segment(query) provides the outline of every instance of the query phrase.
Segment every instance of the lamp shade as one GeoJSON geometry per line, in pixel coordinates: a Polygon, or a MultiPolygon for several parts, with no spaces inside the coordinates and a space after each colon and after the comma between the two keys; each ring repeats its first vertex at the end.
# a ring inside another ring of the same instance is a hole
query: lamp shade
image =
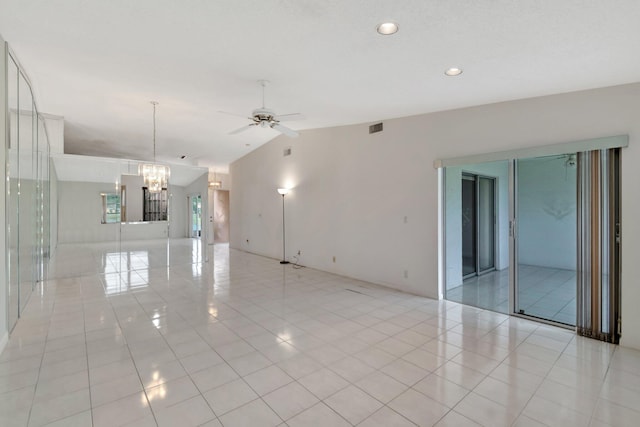
{"type": "Polygon", "coordinates": [[[287,188],[278,188],[277,190],[280,195],[285,195],[289,193],[287,192],[291,191],[287,188]]]}

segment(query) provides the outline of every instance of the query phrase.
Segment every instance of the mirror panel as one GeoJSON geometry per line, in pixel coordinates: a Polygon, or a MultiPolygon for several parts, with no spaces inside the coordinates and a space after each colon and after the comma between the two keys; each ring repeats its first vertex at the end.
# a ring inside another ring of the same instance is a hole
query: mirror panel
{"type": "Polygon", "coordinates": [[[36,219],[37,215],[36,202],[37,159],[35,155],[34,142],[37,144],[34,133],[34,121],[35,123],[33,100],[29,86],[23,75],[19,72],[18,97],[19,110],[18,115],[18,143],[19,147],[18,166],[19,183],[18,187],[19,201],[18,205],[19,215],[18,231],[19,263],[19,310],[23,310],[35,286],[36,279],[35,275],[36,269],[35,257],[37,253],[36,246],[37,239],[36,230],[36,219]]]}
{"type": "Polygon", "coordinates": [[[19,149],[18,138],[18,115],[19,110],[18,99],[18,67],[10,57],[8,63],[8,78],[7,87],[8,91],[9,129],[9,137],[8,141],[6,173],[8,180],[6,188],[6,229],[8,246],[7,251],[7,263],[9,284],[8,289],[8,326],[11,331],[17,320],[19,313],[19,282],[18,231],[19,212],[18,207],[19,202],[18,185],[19,181],[18,166],[19,149]]]}
{"type": "MultiPolygon", "coordinates": [[[[166,267],[171,254],[168,238],[188,238],[189,216],[188,197],[193,194],[201,194],[206,197],[208,181],[208,172],[206,168],[178,165],[171,165],[171,179],[166,190],[159,193],[149,193],[137,171],[139,161],[58,154],[53,157],[55,168],[59,206],[59,250],[83,244],[100,255],[98,270],[104,274],[103,279],[110,293],[121,292],[129,284],[140,280],[141,268],[166,267]],[[146,255],[150,246],[162,245],[163,239],[167,248],[166,255],[153,257],[146,255]]],[[[87,262],[87,269],[96,268],[95,263],[87,262]]],[[[206,212],[201,212],[201,222],[206,212]]],[[[201,206],[207,207],[204,199],[201,206]]],[[[201,243],[198,235],[197,245],[201,243]]]]}

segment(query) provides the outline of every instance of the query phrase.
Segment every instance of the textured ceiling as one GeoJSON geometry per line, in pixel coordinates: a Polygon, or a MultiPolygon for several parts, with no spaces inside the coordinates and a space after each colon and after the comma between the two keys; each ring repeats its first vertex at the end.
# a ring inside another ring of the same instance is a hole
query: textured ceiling
{"type": "Polygon", "coordinates": [[[188,162],[225,171],[229,163],[278,135],[274,130],[255,128],[233,137],[226,134],[249,121],[217,112],[221,110],[247,115],[262,103],[257,79],[268,79],[267,105],[280,113],[302,112],[308,118],[287,124],[297,130],[360,123],[501,101],[640,81],[640,30],[640,0],[549,0],[314,0],[206,0],[68,0],[62,1],[0,0],[0,31],[30,75],[41,111],[64,116],[67,153],[147,159],[151,157],[152,109],[149,100],[157,100],[158,159],[175,163],[184,154],[188,162]],[[379,36],[374,27],[386,19],[398,22],[401,30],[394,36],[379,36]],[[451,78],[442,73],[451,66],[464,68],[462,76],[451,78]]]}

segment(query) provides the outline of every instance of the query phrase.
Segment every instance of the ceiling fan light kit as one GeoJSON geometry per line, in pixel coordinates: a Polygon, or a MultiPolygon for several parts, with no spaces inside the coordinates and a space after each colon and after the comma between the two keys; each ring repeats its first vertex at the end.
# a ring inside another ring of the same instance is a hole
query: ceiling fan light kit
{"type": "MultiPolygon", "coordinates": [[[[258,80],[258,82],[262,87],[262,107],[252,111],[251,116],[247,118],[253,122],[229,133],[229,135],[234,135],[242,132],[254,126],[258,126],[262,128],[266,128],[268,127],[290,137],[298,137],[298,132],[280,123],[281,121],[290,120],[299,120],[305,118],[301,113],[293,113],[278,115],[272,110],[265,107],[265,88],[268,83],[268,80],[258,80]]],[[[223,113],[233,115],[237,115],[233,113],[221,112],[223,113]]]]}

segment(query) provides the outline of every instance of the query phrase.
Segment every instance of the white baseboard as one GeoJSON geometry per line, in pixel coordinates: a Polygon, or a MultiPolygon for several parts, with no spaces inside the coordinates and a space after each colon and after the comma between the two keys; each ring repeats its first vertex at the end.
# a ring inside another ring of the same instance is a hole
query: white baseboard
{"type": "Polygon", "coordinates": [[[0,340],[0,353],[1,355],[8,343],[9,334],[6,330],[4,334],[0,340]]]}

